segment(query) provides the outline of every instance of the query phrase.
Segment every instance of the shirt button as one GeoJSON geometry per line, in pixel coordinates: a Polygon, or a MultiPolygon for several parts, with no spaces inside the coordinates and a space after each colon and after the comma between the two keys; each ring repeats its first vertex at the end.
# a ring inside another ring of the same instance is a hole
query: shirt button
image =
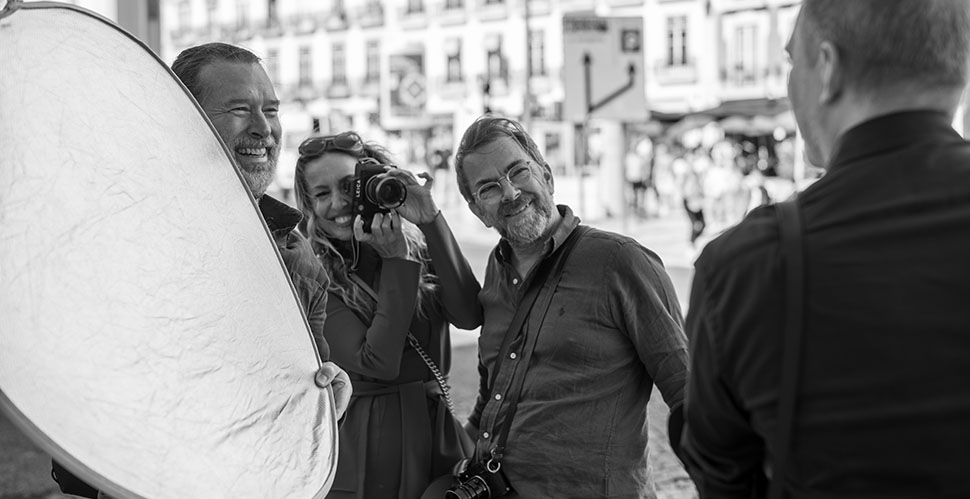
{"type": "Polygon", "coordinates": [[[483,432],[482,435],[483,438],[487,439],[489,438],[489,434],[486,430],[486,432],[483,432]]]}
{"type": "Polygon", "coordinates": [[[501,394],[496,394],[495,396],[495,400],[501,400],[502,396],[501,394]]]}
{"type": "Polygon", "coordinates": [[[514,352],[510,353],[510,359],[515,359],[517,358],[517,354],[514,352]]]}
{"type": "Polygon", "coordinates": [[[512,279],[513,284],[517,285],[519,283],[519,279],[517,278],[513,278],[513,281],[512,279]]]}

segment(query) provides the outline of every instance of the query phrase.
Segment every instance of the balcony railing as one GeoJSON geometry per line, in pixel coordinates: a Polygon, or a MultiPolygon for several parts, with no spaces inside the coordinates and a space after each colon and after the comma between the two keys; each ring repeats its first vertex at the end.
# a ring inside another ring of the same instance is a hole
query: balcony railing
{"type": "Polygon", "coordinates": [[[766,68],[752,68],[736,67],[734,68],[722,68],[720,72],[720,80],[725,86],[738,87],[754,87],[764,84],[769,72],[766,68]]]}
{"type": "Polygon", "coordinates": [[[312,33],[327,26],[331,21],[334,16],[332,12],[318,11],[316,12],[306,12],[294,14],[287,17],[283,22],[284,28],[289,32],[300,35],[312,33]]]}
{"type": "Polygon", "coordinates": [[[419,5],[406,5],[398,9],[398,17],[403,28],[408,29],[419,29],[428,26],[428,13],[426,4],[419,5]]]}
{"type": "Polygon", "coordinates": [[[694,58],[690,58],[681,64],[670,64],[670,60],[664,59],[658,60],[654,65],[654,73],[659,84],[664,85],[691,84],[698,82],[698,70],[696,62],[694,58]]]}
{"type": "Polygon", "coordinates": [[[356,18],[359,25],[364,28],[383,26],[385,21],[384,16],[384,6],[380,3],[375,1],[371,1],[366,4],[358,8],[356,18]]]}
{"type": "Polygon", "coordinates": [[[343,10],[339,10],[337,11],[331,11],[327,16],[325,22],[325,26],[328,31],[338,31],[347,29],[349,25],[347,12],[343,10]]]}
{"type": "Polygon", "coordinates": [[[474,0],[463,0],[457,2],[453,0],[444,0],[435,5],[435,18],[440,25],[450,25],[461,24],[467,21],[467,11],[468,3],[474,0]]]}
{"type": "Polygon", "coordinates": [[[326,90],[326,97],[333,99],[346,98],[352,95],[350,86],[348,80],[345,79],[341,80],[337,80],[331,81],[326,90]]]}
{"type": "Polygon", "coordinates": [[[479,19],[485,21],[503,20],[509,16],[509,9],[508,0],[469,0],[474,2],[475,12],[479,19]]]}

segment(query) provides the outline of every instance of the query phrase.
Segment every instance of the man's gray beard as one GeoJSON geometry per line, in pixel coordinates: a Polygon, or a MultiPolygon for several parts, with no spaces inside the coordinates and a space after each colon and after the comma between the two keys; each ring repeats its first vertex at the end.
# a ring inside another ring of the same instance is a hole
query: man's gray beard
{"type": "Polygon", "coordinates": [[[275,178],[277,162],[276,157],[266,163],[264,167],[260,167],[251,172],[245,167],[241,168],[244,177],[254,197],[259,198],[264,194],[275,178]]]}
{"type": "Polygon", "coordinates": [[[529,246],[537,242],[546,232],[549,221],[551,217],[551,207],[537,197],[532,204],[532,209],[528,209],[526,215],[515,223],[504,225],[504,227],[498,230],[502,238],[506,240],[512,247],[524,247],[529,246]]]}

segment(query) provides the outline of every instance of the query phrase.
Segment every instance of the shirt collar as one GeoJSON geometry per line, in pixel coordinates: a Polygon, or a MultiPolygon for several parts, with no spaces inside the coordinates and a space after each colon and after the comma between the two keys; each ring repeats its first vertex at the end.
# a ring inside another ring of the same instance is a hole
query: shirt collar
{"type": "MultiPolygon", "coordinates": [[[[572,211],[567,205],[557,205],[556,208],[559,212],[561,216],[560,222],[552,232],[551,236],[546,242],[546,248],[543,256],[547,256],[559,248],[572,231],[578,226],[581,221],[572,211]]],[[[499,261],[503,263],[509,263],[512,253],[512,248],[505,239],[501,239],[498,244],[496,255],[499,261]]]]}
{"type": "Polygon", "coordinates": [[[275,236],[291,232],[301,222],[303,217],[300,211],[268,195],[262,195],[259,201],[259,208],[271,233],[275,236]]]}
{"type": "Polygon", "coordinates": [[[840,136],[834,148],[829,170],[830,172],[861,158],[904,147],[924,140],[929,137],[939,138],[940,134],[950,134],[959,139],[959,134],[952,128],[950,118],[946,113],[938,111],[905,111],[880,116],[866,121],[851,128],[840,136]]]}

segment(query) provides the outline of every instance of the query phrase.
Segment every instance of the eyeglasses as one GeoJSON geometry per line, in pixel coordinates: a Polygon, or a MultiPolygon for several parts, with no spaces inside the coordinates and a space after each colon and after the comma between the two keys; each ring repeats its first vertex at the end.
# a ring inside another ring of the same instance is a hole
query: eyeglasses
{"type": "Polygon", "coordinates": [[[363,144],[359,135],[351,131],[347,131],[336,135],[332,135],[308,138],[301,143],[298,150],[301,159],[307,157],[313,157],[321,155],[329,151],[338,151],[347,153],[357,157],[363,153],[363,144]]]}
{"type": "Polygon", "coordinates": [[[502,195],[502,191],[501,181],[506,180],[510,186],[519,187],[524,187],[532,177],[531,162],[525,162],[512,167],[506,174],[495,181],[489,182],[480,186],[477,190],[475,194],[479,200],[488,202],[500,199],[502,195]]]}

